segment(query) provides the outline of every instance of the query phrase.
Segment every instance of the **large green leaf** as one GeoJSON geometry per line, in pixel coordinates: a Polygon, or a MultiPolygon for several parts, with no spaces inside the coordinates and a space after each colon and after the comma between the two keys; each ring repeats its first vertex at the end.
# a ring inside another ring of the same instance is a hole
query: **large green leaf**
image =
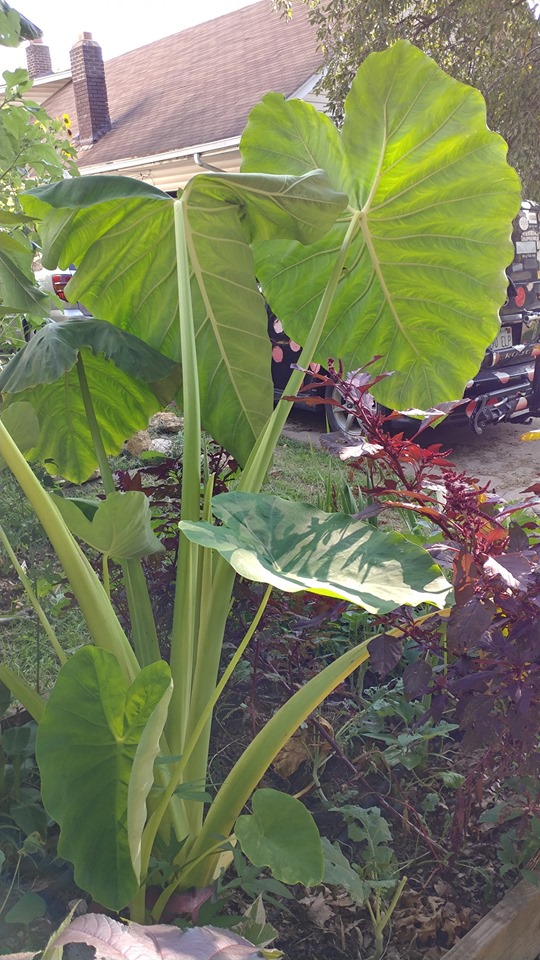
{"type": "Polygon", "coordinates": [[[87,646],[72,656],[60,671],[38,731],[37,750],[43,801],[48,812],[60,826],[59,853],[75,864],[75,879],[82,888],[89,891],[97,901],[114,910],[123,908],[135,894],[139,886],[140,838],[146,814],[146,801],[153,780],[152,771],[171,693],[170,670],[163,660],[144,668],[127,689],[118,660],[107,651],[87,646]]]}
{"type": "Polygon", "coordinates": [[[31,247],[22,243],[17,239],[6,232],[0,230],[0,315],[21,314],[25,313],[33,316],[46,317],[50,309],[50,297],[38,287],[33,278],[31,267],[33,251],[31,247]]]}
{"type": "Polygon", "coordinates": [[[54,383],[75,366],[81,348],[88,347],[96,355],[101,354],[134,380],[139,380],[149,385],[161,403],[169,402],[180,375],[180,366],[147,345],[144,341],[101,320],[86,319],[69,319],[61,323],[48,323],[35,334],[22,350],[17,353],[3,369],[0,378],[0,393],[14,394],[37,385],[54,383]]]}
{"type": "Polygon", "coordinates": [[[387,612],[402,604],[430,603],[443,608],[451,588],[426,552],[397,533],[382,530],[343,514],[327,514],[308,505],[268,495],[240,493],[227,493],[213,498],[213,512],[223,523],[218,527],[205,523],[180,522],[180,527],[188,539],[218,551],[240,575],[257,582],[264,582],[289,592],[304,590],[345,599],[357,604],[374,613],[387,612]]]}
{"type": "MultiPolygon", "coordinates": [[[[24,402],[15,402],[4,408],[0,407],[0,419],[20,449],[24,453],[34,447],[38,440],[39,432],[39,425],[37,417],[30,403],[24,402]]],[[[5,467],[5,459],[0,455],[0,471],[5,467]]]]}
{"type": "MultiPolygon", "coordinates": [[[[203,426],[243,463],[272,409],[271,361],[265,306],[257,286],[250,244],[255,238],[289,237],[306,244],[324,235],[342,209],[347,198],[328,189],[326,177],[320,171],[298,177],[198,174],[188,185],[181,199],[187,209],[187,228],[196,332],[203,426]]],[[[45,266],[77,264],[77,272],[69,285],[69,295],[75,300],[82,300],[92,312],[131,332],[175,360],[180,360],[176,257],[172,199],[154,188],[125,177],[84,177],[37,189],[21,199],[28,214],[43,219],[41,230],[45,266]]]]}
{"type": "Polygon", "coordinates": [[[450,78],[430,58],[403,40],[385,52],[371,54],[359,69],[346,102],[346,114],[341,133],[310,105],[271,93],[252,111],[241,144],[243,169],[300,174],[318,165],[325,170],[333,187],[349,194],[348,215],[323,239],[307,250],[293,242],[257,245],[256,270],[270,304],[291,337],[303,344],[348,226],[354,231],[345,266],[315,359],[325,364],[329,357],[342,359],[347,370],[354,370],[376,355],[383,355],[375,370],[397,371],[374,388],[375,396],[390,407],[427,409],[439,402],[460,398],[466,381],[477,373],[486,347],[499,329],[498,311],[505,299],[507,282],[504,269],[512,258],[511,221],[520,206],[518,176],[507,164],[504,140],[486,127],[485,104],[479,92],[450,78]]]}
{"type": "Polygon", "coordinates": [[[42,30],[4,0],[0,4],[0,44],[5,46],[12,47],[18,46],[22,40],[32,40],[40,37],[44,34],[42,30]]]}
{"type": "Polygon", "coordinates": [[[289,884],[301,883],[307,886],[317,885],[321,882],[323,874],[323,856],[319,831],[311,814],[299,800],[283,792],[270,789],[262,789],[255,792],[252,799],[252,815],[241,815],[236,821],[235,834],[244,853],[256,867],[269,867],[275,878],[289,884]]]}
{"type": "Polygon", "coordinates": [[[96,415],[107,454],[117,454],[125,440],[138,430],[146,427],[150,416],[172,397],[179,375],[178,365],[133,336],[103,321],[85,319],[46,324],[6,366],[0,375],[0,389],[8,402],[25,399],[32,406],[39,420],[39,437],[29,454],[29,458],[43,461],[51,473],[59,473],[77,484],[86,480],[97,464],[76,368],[77,357],[82,357],[96,415]]]}
{"type": "Polygon", "coordinates": [[[117,559],[133,559],[163,551],[164,548],[153,532],[151,525],[151,513],[149,500],[142,491],[130,491],[125,493],[117,492],[111,494],[103,501],[98,501],[91,519],[85,515],[88,507],[87,500],[79,507],[77,500],[52,495],[56,505],[72,533],[86,543],[102,553],[117,559]]]}

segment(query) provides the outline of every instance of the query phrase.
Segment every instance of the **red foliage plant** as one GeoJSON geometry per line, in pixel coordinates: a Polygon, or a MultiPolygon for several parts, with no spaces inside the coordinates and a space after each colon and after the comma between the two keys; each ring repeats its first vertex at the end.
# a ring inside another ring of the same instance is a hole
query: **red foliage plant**
{"type": "Polygon", "coordinates": [[[530,772],[540,766],[537,744],[540,733],[540,527],[532,513],[519,523],[511,517],[539,501],[533,497],[511,506],[478,484],[477,479],[456,471],[440,444],[426,444],[423,432],[449,412],[456,404],[446,404],[425,413],[413,437],[391,431],[398,414],[382,412],[376,405],[366,402],[366,396],[381,376],[371,378],[365,368],[346,379],[330,360],[327,374],[316,377],[322,387],[336,385],[363,428],[361,436],[330,434],[322,442],[332,452],[348,462],[361,490],[371,503],[359,516],[369,517],[389,509],[406,511],[429,523],[421,525],[428,541],[425,545],[437,561],[449,571],[454,588],[454,604],[450,610],[415,622],[414,612],[403,608],[379,619],[382,638],[372,644],[372,666],[381,673],[396,667],[401,651],[394,638],[383,636],[393,626],[403,627],[405,637],[416,645],[421,656],[406,666],[403,679],[406,694],[411,698],[431,695],[430,715],[436,720],[451,708],[461,729],[461,744],[469,751],[478,751],[479,763],[499,772],[530,772]]]}

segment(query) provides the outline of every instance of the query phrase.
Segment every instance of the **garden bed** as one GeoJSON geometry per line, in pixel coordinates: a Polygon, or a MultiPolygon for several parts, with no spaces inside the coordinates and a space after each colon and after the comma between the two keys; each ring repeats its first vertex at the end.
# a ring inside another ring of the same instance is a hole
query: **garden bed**
{"type": "MultiPolygon", "coordinates": [[[[453,716],[447,712],[440,728],[417,731],[424,710],[422,695],[410,698],[403,690],[403,663],[383,679],[373,671],[357,673],[339,688],[291,742],[270,771],[264,784],[302,797],[313,814],[323,837],[339,848],[350,863],[360,865],[363,881],[373,884],[408,877],[383,936],[386,960],[466,960],[470,935],[479,927],[481,950],[492,922],[481,919],[498,899],[503,898],[497,918],[508,916],[506,890],[536,853],[528,822],[536,814],[537,800],[526,783],[520,799],[516,787],[477,767],[478,753],[460,750],[461,734],[452,726],[453,716]],[[382,833],[383,870],[364,856],[366,841],[343,812],[352,807],[378,811],[371,820],[382,833]],[[505,803],[511,815],[486,821],[486,813],[505,803]],[[524,809],[513,837],[514,801],[524,809]]],[[[328,598],[275,594],[263,622],[216,713],[208,786],[212,793],[256,733],[297,687],[350,647],[381,630],[381,624],[370,615],[328,598]]],[[[277,931],[276,945],[291,960],[370,960],[375,945],[369,907],[358,902],[346,888],[327,882],[312,890],[294,889],[295,900],[276,898],[264,873],[256,879],[247,865],[237,875],[225,877],[215,901],[202,907],[199,922],[227,922],[230,914],[242,914],[260,891],[266,892],[267,917],[277,931]]],[[[47,914],[25,923],[0,923],[0,951],[40,947],[81,892],[75,887],[70,867],[54,861],[55,833],[50,829],[40,850],[29,850],[14,889],[43,897],[47,914]]],[[[230,659],[260,599],[258,589],[239,582],[224,650],[224,663],[230,659]]],[[[42,587],[54,607],[57,596],[63,601],[58,622],[74,623],[69,594],[55,571],[42,587]]],[[[159,584],[163,634],[168,628],[168,596],[173,574],[166,564],[161,571],[155,565],[147,571],[159,584]]],[[[24,602],[11,574],[4,570],[8,614],[24,602]]],[[[325,471],[316,466],[323,485],[313,496],[326,496],[325,471]]],[[[294,442],[279,451],[285,459],[297,453],[294,442]]],[[[289,471],[287,460],[271,479],[275,483],[289,471]]],[[[44,673],[38,638],[34,640],[38,668],[44,673]]],[[[29,525],[25,539],[35,548],[37,536],[29,525]]],[[[535,899],[530,886],[524,910],[535,899]]],[[[521,916],[511,920],[518,928],[526,923],[521,916]]],[[[66,633],[66,646],[73,638],[73,625],[66,633]]],[[[132,472],[126,472],[121,482],[129,485],[132,472]]],[[[533,960],[530,953],[515,960],[533,960]]]]}
{"type": "Polygon", "coordinates": [[[495,906],[481,921],[446,954],[446,960],[533,960],[537,957],[540,946],[540,886],[523,880],[516,888],[508,892],[500,903],[495,906]]]}

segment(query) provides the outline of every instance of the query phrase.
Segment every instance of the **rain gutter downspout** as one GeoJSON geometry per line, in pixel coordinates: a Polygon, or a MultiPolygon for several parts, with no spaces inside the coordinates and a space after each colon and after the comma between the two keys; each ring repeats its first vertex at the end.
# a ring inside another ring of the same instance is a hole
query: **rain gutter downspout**
{"type": "Polygon", "coordinates": [[[199,152],[194,152],[193,157],[195,164],[203,168],[212,172],[221,173],[227,172],[220,168],[210,164],[203,160],[202,154],[199,152]]]}

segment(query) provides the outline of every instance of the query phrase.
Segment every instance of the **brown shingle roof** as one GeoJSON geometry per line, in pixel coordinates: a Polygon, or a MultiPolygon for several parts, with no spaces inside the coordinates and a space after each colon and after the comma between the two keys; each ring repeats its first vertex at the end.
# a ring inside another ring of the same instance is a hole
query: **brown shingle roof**
{"type": "MultiPolygon", "coordinates": [[[[238,136],[242,132],[250,109],[269,89],[291,96],[319,70],[322,55],[317,51],[314,30],[307,22],[303,6],[299,5],[291,21],[285,22],[272,8],[269,0],[261,0],[255,4],[152,43],[108,61],[105,66],[112,130],[80,156],[80,167],[125,159],[149,156],[238,136]]],[[[74,134],[78,134],[72,83],[43,104],[53,117],[66,112],[71,116],[74,134]]]]}

